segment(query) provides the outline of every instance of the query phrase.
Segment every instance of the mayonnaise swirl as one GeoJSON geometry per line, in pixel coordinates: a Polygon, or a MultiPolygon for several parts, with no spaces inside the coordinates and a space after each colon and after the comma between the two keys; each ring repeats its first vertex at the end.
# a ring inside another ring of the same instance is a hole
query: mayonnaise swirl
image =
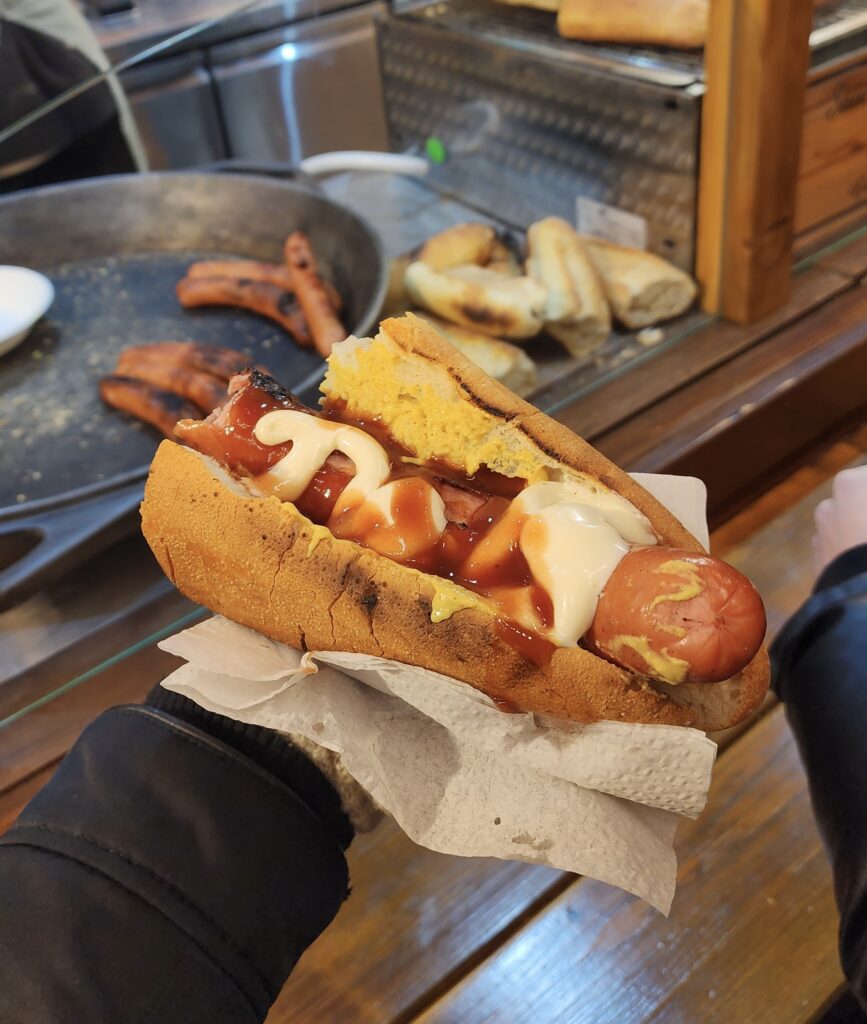
{"type": "Polygon", "coordinates": [[[384,483],[390,474],[391,468],[386,452],[376,440],[359,428],[315,417],[307,413],[293,410],[274,410],[261,417],[254,429],[254,435],[261,444],[272,446],[292,441],[292,449],[262,479],[281,500],[293,501],[300,497],[331,454],[341,452],[354,462],[356,473],[343,493],[347,502],[363,500],[384,483]]]}
{"type": "MultiPolygon", "coordinates": [[[[513,524],[516,538],[535,581],[547,592],[553,607],[553,624],[544,629],[535,621],[525,623],[559,646],[574,646],[592,624],[601,591],[631,544],[653,545],[658,541],[646,517],[625,498],[606,488],[578,480],[542,482],[527,486],[513,501],[497,529],[513,524]]],[[[341,452],[355,464],[355,474],[341,495],[340,506],[370,508],[388,530],[401,530],[394,513],[394,500],[401,481],[386,482],[392,473],[388,456],[381,444],[361,429],[293,410],[276,410],[263,415],[254,428],[255,439],[268,446],[292,442],[292,449],[259,480],[282,500],[298,500],[332,453],[341,452]]],[[[447,528],[444,500],[436,489],[421,479],[429,511],[430,545],[434,546],[447,528]]]]}

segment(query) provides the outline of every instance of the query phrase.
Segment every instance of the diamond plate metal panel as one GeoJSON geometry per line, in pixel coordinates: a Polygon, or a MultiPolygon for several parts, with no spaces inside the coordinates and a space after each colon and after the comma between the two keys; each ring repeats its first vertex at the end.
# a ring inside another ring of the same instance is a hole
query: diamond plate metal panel
{"type": "MultiPolygon", "coordinates": [[[[416,15],[392,17],[380,25],[380,45],[392,146],[399,150],[415,148],[431,135],[444,139],[450,155],[446,163],[434,169],[434,181],[487,212],[521,228],[542,216],[554,214],[574,222],[576,196],[583,195],[641,215],[648,221],[649,247],[691,271],[694,247],[700,100],[690,89],[667,87],[555,59],[481,35],[465,34],[450,25],[416,15]]],[[[447,10],[448,4],[436,4],[434,14],[447,10]]]]}

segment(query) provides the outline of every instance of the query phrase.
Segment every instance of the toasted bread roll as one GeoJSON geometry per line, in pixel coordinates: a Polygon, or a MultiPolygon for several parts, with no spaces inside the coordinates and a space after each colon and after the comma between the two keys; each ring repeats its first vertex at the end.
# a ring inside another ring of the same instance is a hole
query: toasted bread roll
{"type": "MultiPolygon", "coordinates": [[[[143,532],[164,569],[185,595],[276,640],[307,649],[361,651],[416,665],[460,679],[492,696],[529,711],[579,721],[602,719],[721,728],[735,723],[757,707],[767,689],[769,665],[763,649],[737,677],[717,683],[654,684],[579,647],[560,647],[541,667],[500,637],[489,601],[453,583],[390,560],[311,523],[290,503],[256,495],[204,455],[164,442],[152,467],[142,508],[143,532]]],[[[491,380],[424,322],[412,316],[385,322],[377,339],[351,339],[335,347],[323,387],[326,402],[345,406],[347,416],[362,418],[373,409],[397,442],[419,459],[441,459],[472,475],[481,467],[530,481],[557,479],[583,481],[621,494],[649,519],[662,544],[699,552],[700,545],[673,516],[635,482],[574,434],[491,380]]]]}
{"type": "Polygon", "coordinates": [[[535,364],[523,349],[507,342],[489,337],[476,331],[451,324],[431,314],[419,314],[453,345],[488,375],[519,395],[526,395],[537,385],[538,377],[535,364]]]}
{"type": "Polygon", "coordinates": [[[409,257],[401,257],[388,261],[388,272],[387,289],[380,316],[403,314],[411,305],[411,300],[406,290],[405,283],[405,271],[412,261],[409,257]]]}
{"type": "Polygon", "coordinates": [[[490,258],[485,265],[491,271],[510,277],[519,277],[523,275],[523,270],[517,249],[510,244],[508,238],[497,237],[492,248],[490,258]]]}
{"type": "Polygon", "coordinates": [[[664,259],[651,253],[618,245],[592,236],[581,236],[588,252],[600,276],[606,296],[616,319],[630,329],[640,329],[680,315],[691,306],[697,296],[697,285],[691,277],[664,259]]]}
{"type": "Polygon", "coordinates": [[[588,41],[661,46],[684,49],[699,48],[705,45],[709,16],[709,0],[596,0],[562,0],[558,10],[557,27],[560,35],[566,38],[588,41]]]}
{"type": "Polygon", "coordinates": [[[486,268],[473,265],[456,267],[437,272],[422,261],[415,261],[407,268],[404,279],[407,292],[413,302],[453,323],[476,329],[485,334],[508,339],[522,339],[535,336],[542,328],[542,312],[546,297],[545,289],[529,277],[509,278],[486,268]]]}
{"type": "Polygon", "coordinates": [[[530,226],[527,236],[528,245],[527,274],[546,288],[547,296],[544,312],[546,330],[562,343],[574,357],[584,357],[606,341],[611,329],[611,315],[599,276],[579,235],[565,220],[550,216],[530,226]]]}
{"type": "Polygon", "coordinates": [[[483,265],[489,263],[496,238],[496,233],[493,227],[479,223],[462,223],[447,229],[429,238],[417,252],[416,259],[425,263],[434,270],[443,270],[467,264],[483,265]]]}

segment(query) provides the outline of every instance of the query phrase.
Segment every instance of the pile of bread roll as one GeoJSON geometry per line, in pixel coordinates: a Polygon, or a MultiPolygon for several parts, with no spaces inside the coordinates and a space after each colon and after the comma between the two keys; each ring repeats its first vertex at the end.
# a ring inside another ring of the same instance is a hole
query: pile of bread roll
{"type": "Polygon", "coordinates": [[[413,309],[427,318],[475,363],[519,393],[528,393],[536,383],[536,368],[521,346],[544,332],[553,337],[575,358],[588,357],[608,339],[614,320],[629,330],[639,330],[680,315],[692,305],[698,292],[694,281],[681,270],[654,254],[579,234],[566,221],[551,216],[532,224],[527,233],[525,261],[500,238],[493,227],[478,223],[459,224],[429,239],[412,257],[393,262],[386,313],[413,309]]]}

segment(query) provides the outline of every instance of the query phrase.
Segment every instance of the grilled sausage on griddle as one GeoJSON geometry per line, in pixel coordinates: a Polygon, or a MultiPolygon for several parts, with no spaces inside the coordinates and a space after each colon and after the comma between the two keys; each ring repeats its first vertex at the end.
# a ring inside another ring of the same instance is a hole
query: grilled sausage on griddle
{"type": "Polygon", "coordinates": [[[173,438],[175,424],[181,419],[198,419],[201,413],[197,407],[180,396],[143,381],[118,375],[112,375],[102,379],[99,386],[100,396],[108,405],[155,426],[167,437],[173,438]]]}

